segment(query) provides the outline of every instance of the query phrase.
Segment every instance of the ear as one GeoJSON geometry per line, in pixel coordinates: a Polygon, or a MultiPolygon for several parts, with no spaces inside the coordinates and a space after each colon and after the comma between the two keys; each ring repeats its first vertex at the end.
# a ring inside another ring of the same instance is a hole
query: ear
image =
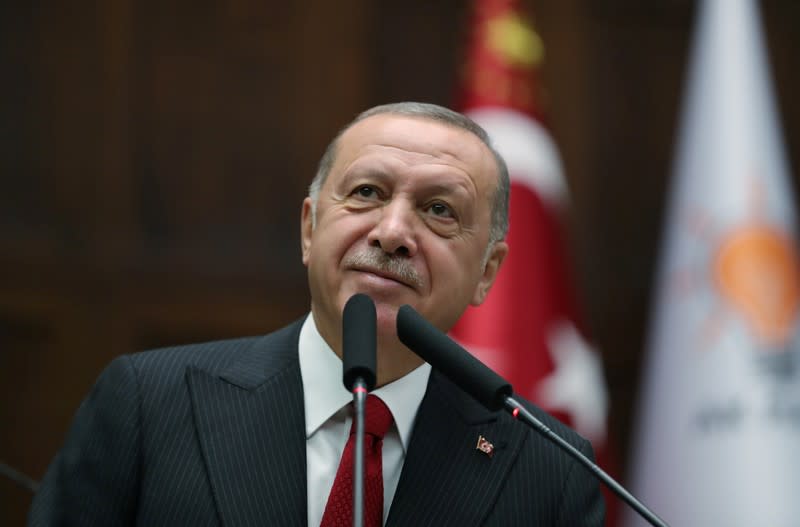
{"type": "Polygon", "coordinates": [[[472,299],[470,303],[475,306],[482,304],[496,278],[497,274],[504,259],[508,252],[508,244],[502,240],[494,243],[481,277],[477,285],[472,299]]]}
{"type": "Polygon", "coordinates": [[[302,258],[303,264],[307,266],[309,261],[313,231],[313,225],[312,216],[313,204],[310,197],[306,197],[303,202],[301,216],[301,242],[302,258]]]}

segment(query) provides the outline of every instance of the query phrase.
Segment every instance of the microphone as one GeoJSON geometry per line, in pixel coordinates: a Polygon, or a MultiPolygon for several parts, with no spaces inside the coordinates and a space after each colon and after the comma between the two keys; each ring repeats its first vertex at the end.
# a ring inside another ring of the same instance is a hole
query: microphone
{"type": "Polygon", "coordinates": [[[666,523],[651,511],[597,465],[577,449],[554,432],[532,414],[521,404],[512,397],[513,391],[510,384],[440,330],[434,326],[407,304],[399,308],[396,324],[398,337],[401,342],[491,411],[506,409],[515,419],[520,420],[554,443],[583,465],[652,525],[659,527],[668,527],[666,523]]]}
{"type": "Polygon", "coordinates": [[[375,387],[376,381],[377,317],[374,303],[371,298],[364,294],[355,294],[347,302],[343,310],[342,323],[342,341],[343,383],[346,389],[353,393],[355,433],[354,472],[353,479],[353,527],[363,527],[364,481],[365,464],[364,457],[364,437],[365,405],[367,393],[375,387]]]}
{"type": "Polygon", "coordinates": [[[371,391],[374,387],[376,382],[376,364],[377,330],[376,311],[374,303],[369,296],[360,293],[352,296],[347,302],[344,308],[342,323],[343,383],[346,389],[351,392],[355,389],[356,381],[361,379],[365,385],[367,391],[371,391]]]}
{"type": "Polygon", "coordinates": [[[412,308],[406,304],[399,308],[397,319],[397,333],[401,342],[438,370],[491,411],[497,411],[504,408],[505,400],[513,394],[512,386],[508,382],[486,366],[436,327],[431,324],[412,308]]]}

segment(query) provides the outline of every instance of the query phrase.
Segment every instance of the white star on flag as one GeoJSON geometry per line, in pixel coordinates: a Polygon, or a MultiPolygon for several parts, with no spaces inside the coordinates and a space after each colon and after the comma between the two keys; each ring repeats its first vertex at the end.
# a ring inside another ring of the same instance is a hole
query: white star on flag
{"type": "Polygon", "coordinates": [[[565,323],[559,325],[551,331],[548,346],[555,365],[553,372],[538,385],[538,398],[547,408],[563,411],[571,415],[576,431],[591,441],[602,445],[606,438],[606,421],[609,404],[602,367],[602,362],[598,354],[582,337],[573,324],[565,323]]]}

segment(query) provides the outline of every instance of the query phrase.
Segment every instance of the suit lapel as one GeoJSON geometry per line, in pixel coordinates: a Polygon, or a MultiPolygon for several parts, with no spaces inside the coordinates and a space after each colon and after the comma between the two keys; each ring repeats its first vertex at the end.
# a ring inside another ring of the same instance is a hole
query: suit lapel
{"type": "Polygon", "coordinates": [[[402,525],[477,525],[482,524],[496,500],[506,476],[518,454],[526,436],[526,429],[511,420],[501,419],[499,413],[489,412],[434,370],[431,375],[425,397],[420,407],[399,483],[388,517],[387,526],[402,525]],[[493,455],[489,456],[476,448],[479,436],[486,438],[494,447],[493,455]]]}
{"type": "Polygon", "coordinates": [[[306,526],[306,459],[302,381],[297,356],[297,342],[301,322],[259,340],[252,348],[245,351],[229,369],[213,374],[190,365],[186,375],[191,395],[196,427],[222,525],[269,525],[306,526]]]}

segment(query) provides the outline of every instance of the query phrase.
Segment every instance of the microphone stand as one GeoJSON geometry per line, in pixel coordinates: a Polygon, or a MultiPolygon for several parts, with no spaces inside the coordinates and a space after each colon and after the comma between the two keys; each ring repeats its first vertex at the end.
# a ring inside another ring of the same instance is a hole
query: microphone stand
{"type": "Polygon", "coordinates": [[[444,333],[434,326],[407,304],[398,309],[397,324],[398,339],[492,412],[505,408],[515,419],[520,420],[551,441],[584,466],[652,525],[656,527],[667,527],[667,524],[646,507],[612,478],[579,451],[556,434],[524,408],[521,404],[512,398],[513,390],[508,382],[482,363],[444,333]]]}
{"type": "Polygon", "coordinates": [[[32,493],[36,493],[39,487],[39,483],[25,474],[15,469],[4,462],[0,460],[0,474],[12,481],[19,486],[26,489],[32,493]]]}
{"type": "Polygon", "coordinates": [[[627,503],[652,525],[656,527],[669,527],[666,523],[637,499],[597,465],[593,463],[574,447],[559,436],[522,406],[519,402],[508,396],[504,396],[504,406],[514,418],[526,424],[556,444],[593,473],[620,498],[627,503]]]}
{"type": "Polygon", "coordinates": [[[348,300],[344,308],[342,318],[342,342],[343,384],[353,395],[355,443],[353,485],[353,527],[363,527],[364,518],[365,450],[364,442],[365,424],[365,409],[367,392],[375,387],[376,379],[377,342],[377,321],[374,301],[365,294],[357,293],[348,300]]]}
{"type": "Polygon", "coordinates": [[[354,419],[356,439],[355,448],[353,487],[353,527],[363,527],[363,522],[364,514],[363,510],[364,498],[364,479],[365,465],[364,461],[365,405],[368,390],[365,382],[362,377],[358,377],[354,382],[353,393],[354,419]]]}

